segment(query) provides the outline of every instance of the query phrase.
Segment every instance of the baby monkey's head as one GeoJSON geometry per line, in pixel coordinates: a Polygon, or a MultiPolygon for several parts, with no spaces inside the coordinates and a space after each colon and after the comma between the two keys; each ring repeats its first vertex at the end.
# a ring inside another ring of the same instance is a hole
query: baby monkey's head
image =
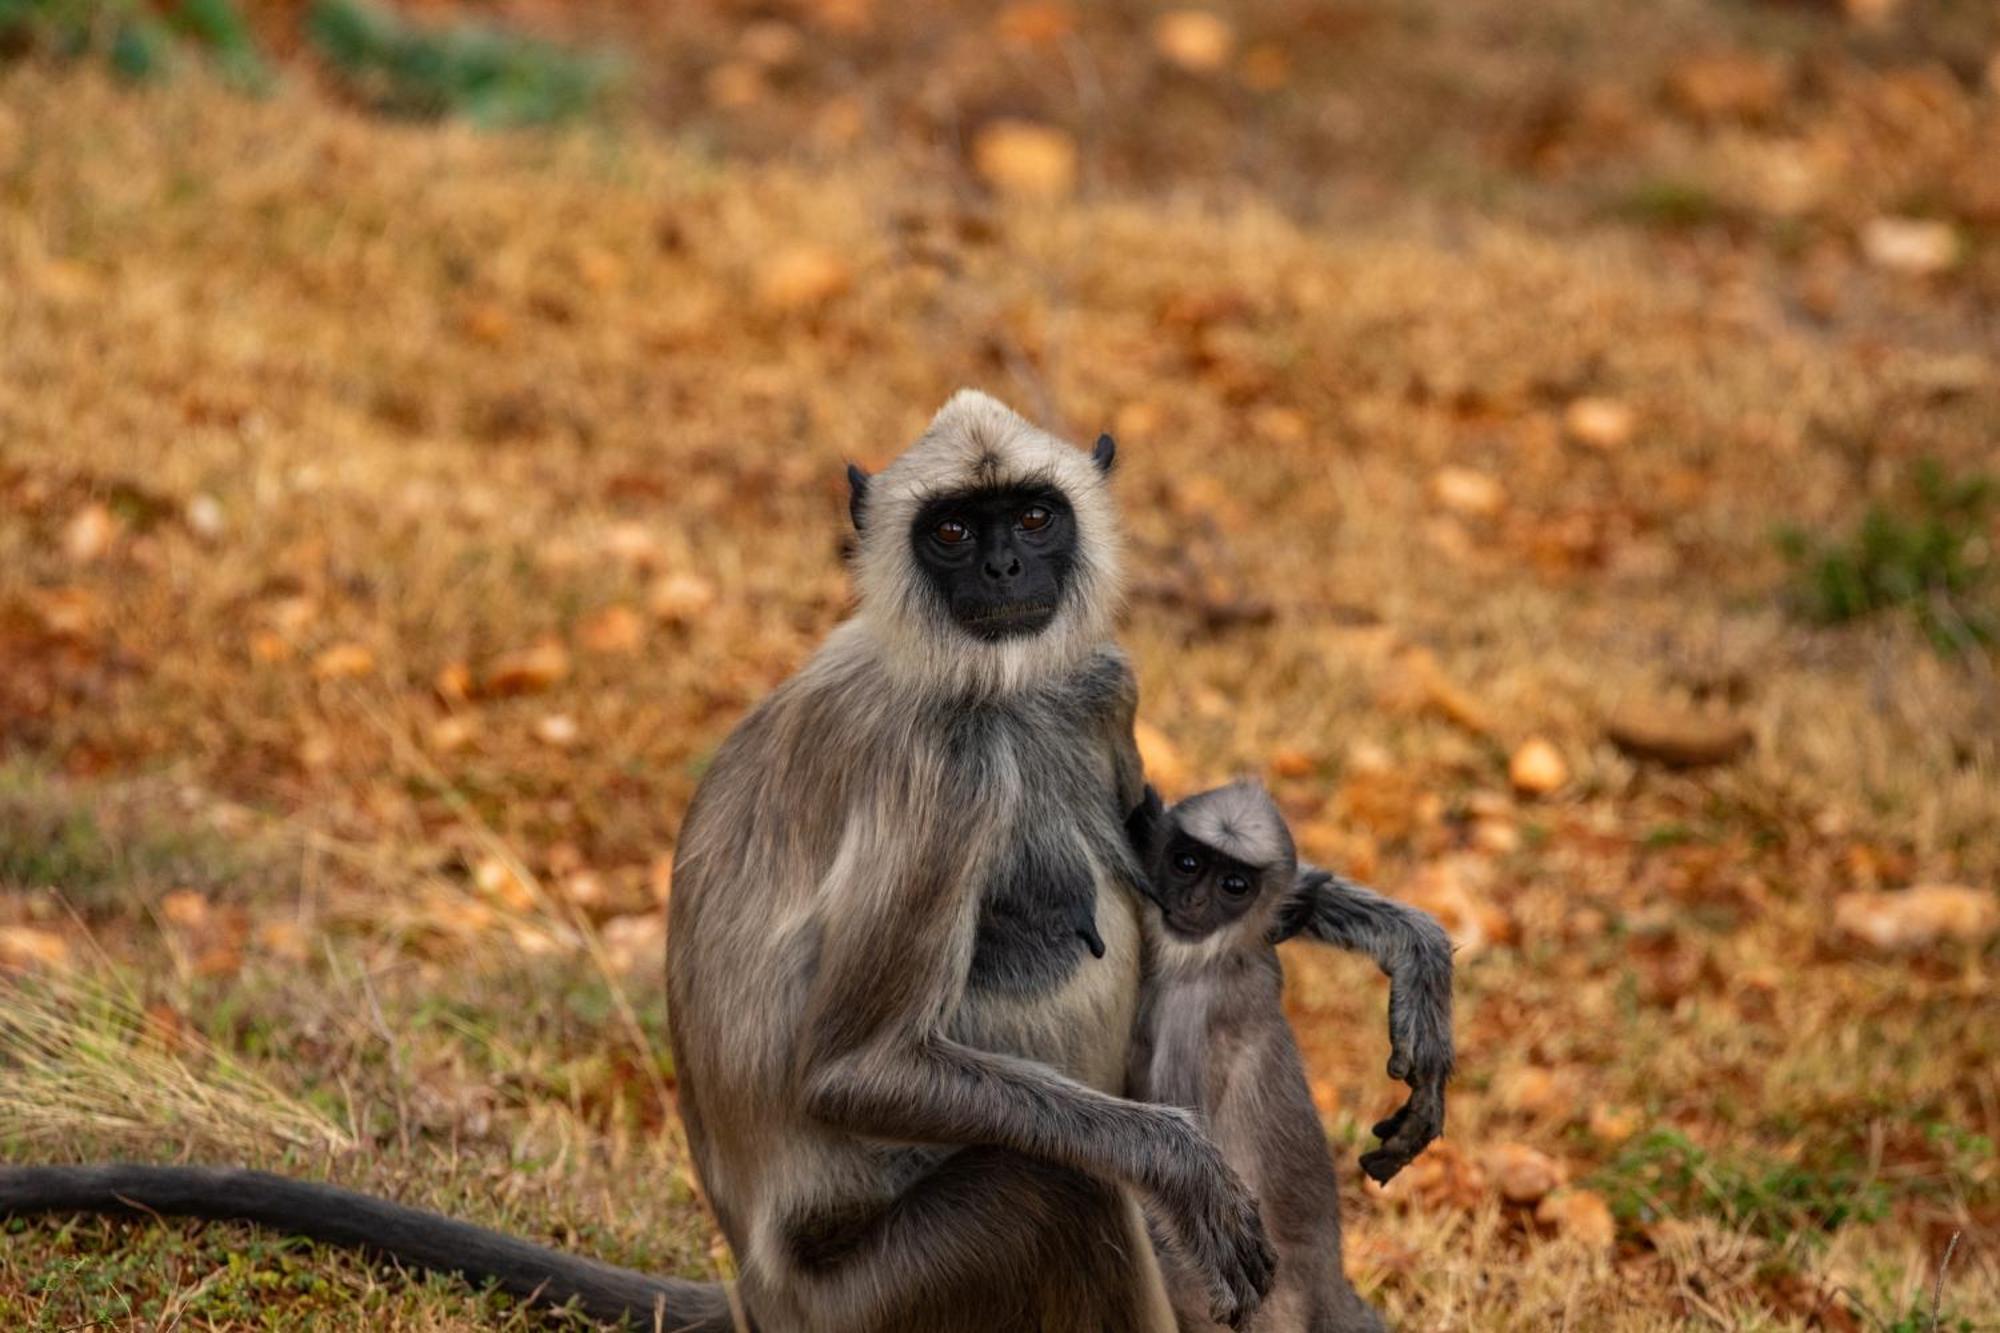
{"type": "Polygon", "coordinates": [[[1288,827],[1269,794],[1256,783],[1241,781],[1192,796],[1167,809],[1149,787],[1145,802],[1132,818],[1133,841],[1146,872],[1150,894],[1160,908],[1167,936],[1185,943],[1207,940],[1222,946],[1274,941],[1289,933],[1286,911],[1297,877],[1296,851],[1288,827]]]}

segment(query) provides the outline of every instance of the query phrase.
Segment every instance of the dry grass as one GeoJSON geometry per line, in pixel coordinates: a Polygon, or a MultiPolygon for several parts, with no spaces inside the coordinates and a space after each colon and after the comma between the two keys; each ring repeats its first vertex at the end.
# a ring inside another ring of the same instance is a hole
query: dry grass
{"type": "MultiPolygon", "coordinates": [[[[1485,941],[1464,953],[1451,1139],[1427,1173],[1351,1198],[1352,1270],[1408,1329],[1925,1328],[1936,1261],[1958,1231],[1943,1324],[2000,1321],[2000,1045],[1991,939],[1878,955],[1833,929],[1831,902],[1854,889],[2000,878],[2000,707],[1989,658],[1942,658],[1901,618],[1819,630],[1787,617],[1775,528],[1839,529],[1924,456],[1961,472],[1991,461],[2000,421],[1989,314],[2000,283],[1990,231],[1948,280],[1909,279],[1857,261],[1850,228],[1883,201],[1838,175],[1805,240],[1759,211],[1760,164],[1811,130],[1869,191],[1875,162],[1948,186],[2000,117],[1993,93],[1831,59],[1810,112],[1704,132],[1653,107],[1660,52],[1642,47],[1627,90],[1648,130],[1596,176],[1508,165],[1509,193],[1469,213],[1455,184],[1382,174],[1373,216],[1310,222],[1285,192],[1133,191],[1130,125],[1106,132],[1103,183],[1063,208],[999,206],[889,148],[724,160],[636,126],[517,138],[365,120],[298,86],[252,102],[189,81],[139,92],[31,65],[0,71],[0,744],[0,930],[87,961],[95,938],[179,1054],[120,1035],[83,1062],[41,1057],[37,1119],[0,1122],[10,1156],[125,1148],[238,1155],[319,1172],[664,1270],[711,1272],[715,1261],[662,1100],[657,872],[708,752],[843,613],[841,460],[892,455],[954,386],[980,383],[1078,437],[1113,428],[1144,585],[1126,626],[1169,782],[1265,771],[1314,851],[1423,901],[1458,904],[1485,941]],[[1662,694],[1728,708],[1756,732],[1747,759],[1687,775],[1632,760],[1604,740],[1602,719],[1627,698],[1662,694]],[[1500,1143],[1533,1146],[1627,1211],[1608,1252],[1569,1243],[1502,1198],[1476,1169],[1500,1143]],[[1629,175],[1672,170],[1757,224],[1689,235],[1590,204],[1629,175]],[[767,256],[802,244],[831,250],[845,283],[796,305],[772,296],[767,256]],[[498,662],[548,636],[566,647],[568,674],[517,693],[480,690],[498,662]],[[1629,404],[1636,431],[1608,450],[1567,437],[1564,407],[1585,393],[1629,404]],[[1532,735],[1556,744],[1571,780],[1541,799],[1510,788],[1507,756],[1532,735]],[[1433,480],[1455,466],[1500,484],[1485,513],[1441,503],[1433,480]],[[324,1123],[361,1146],[325,1157],[324,1123]]],[[[89,1224],[21,1230],[0,1251],[0,1313],[10,1324],[253,1327],[268,1316],[357,1328],[485,1327],[500,1306],[240,1233],[89,1224]]],[[[1295,951],[1291,1007],[1332,1133],[1346,1146],[1389,1104],[1380,982],[1354,961],[1295,951]]],[[[9,1060],[94,1040],[7,991],[9,1060]]],[[[1464,137],[1494,91],[1478,81],[1440,116],[1464,137]]]]}

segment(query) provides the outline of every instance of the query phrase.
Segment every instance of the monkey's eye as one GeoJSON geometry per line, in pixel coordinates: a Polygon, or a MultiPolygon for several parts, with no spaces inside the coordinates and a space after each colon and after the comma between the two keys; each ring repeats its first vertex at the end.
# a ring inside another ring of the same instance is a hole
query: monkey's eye
{"type": "Polygon", "coordinates": [[[1174,859],[1174,868],[1183,875],[1192,875],[1200,869],[1200,861],[1190,853],[1182,853],[1174,859]]]}
{"type": "Polygon", "coordinates": [[[967,526],[957,520],[948,519],[938,524],[933,533],[942,543],[954,545],[969,540],[971,534],[967,526]]]}
{"type": "Polygon", "coordinates": [[[1245,877],[1233,874],[1224,877],[1222,881],[1222,887],[1226,894],[1235,897],[1239,897],[1248,893],[1251,887],[1249,882],[1245,877]]]}
{"type": "Polygon", "coordinates": [[[1019,523],[1022,528],[1029,531],[1037,531],[1047,526],[1052,518],[1051,512],[1042,506],[1033,506],[1023,512],[1019,518],[1019,523]]]}

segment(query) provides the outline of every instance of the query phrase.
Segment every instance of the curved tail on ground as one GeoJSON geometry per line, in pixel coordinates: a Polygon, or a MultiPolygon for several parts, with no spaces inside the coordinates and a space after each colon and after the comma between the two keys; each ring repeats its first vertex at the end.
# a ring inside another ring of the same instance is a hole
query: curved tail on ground
{"type": "Polygon", "coordinates": [[[52,1213],[149,1214],[247,1222],[384,1257],[421,1269],[461,1275],[475,1284],[490,1282],[524,1300],[560,1306],[569,1303],[593,1317],[609,1321],[628,1319],[636,1328],[697,1333],[731,1333],[738,1328],[722,1285],[658,1277],[567,1254],[468,1223],[337,1187],[236,1168],[109,1164],[84,1166],[0,1166],[0,1217],[52,1213]]]}

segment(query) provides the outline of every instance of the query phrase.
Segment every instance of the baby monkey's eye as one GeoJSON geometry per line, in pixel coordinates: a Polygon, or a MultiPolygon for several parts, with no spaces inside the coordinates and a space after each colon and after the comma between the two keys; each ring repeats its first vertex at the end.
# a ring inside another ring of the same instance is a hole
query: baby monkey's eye
{"type": "Polygon", "coordinates": [[[1026,510],[1020,515],[1019,523],[1022,528],[1029,531],[1039,530],[1047,526],[1053,517],[1050,511],[1040,506],[1034,506],[1026,510]]]}
{"type": "Polygon", "coordinates": [[[1177,856],[1174,861],[1175,869],[1184,875],[1192,875],[1200,869],[1200,862],[1194,855],[1183,853],[1177,856]]]}
{"type": "Polygon", "coordinates": [[[1232,896],[1241,896],[1249,892],[1251,885],[1245,877],[1238,875],[1228,875],[1223,878],[1222,885],[1224,892],[1232,896]]]}
{"type": "Polygon", "coordinates": [[[937,525],[934,531],[938,540],[947,544],[958,544],[970,538],[970,532],[966,525],[956,520],[946,520],[937,525]]]}

